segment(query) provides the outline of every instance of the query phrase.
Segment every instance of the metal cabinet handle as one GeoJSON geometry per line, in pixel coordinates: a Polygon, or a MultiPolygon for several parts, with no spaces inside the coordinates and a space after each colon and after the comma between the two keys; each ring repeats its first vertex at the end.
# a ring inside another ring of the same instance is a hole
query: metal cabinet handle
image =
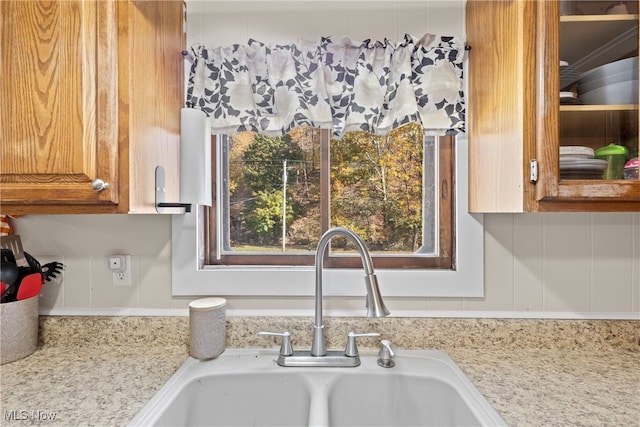
{"type": "Polygon", "coordinates": [[[96,191],[97,192],[99,192],[108,188],[109,188],[109,183],[103,181],[102,179],[97,178],[92,181],[92,189],[96,191]]]}

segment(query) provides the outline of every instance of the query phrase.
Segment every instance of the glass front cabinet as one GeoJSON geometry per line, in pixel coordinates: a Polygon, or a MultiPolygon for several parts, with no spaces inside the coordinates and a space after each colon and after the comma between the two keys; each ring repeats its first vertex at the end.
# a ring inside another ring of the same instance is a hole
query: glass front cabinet
{"type": "Polygon", "coordinates": [[[467,40],[471,48],[468,63],[468,114],[470,209],[474,212],[596,211],[640,211],[640,181],[638,177],[638,1],[471,1],[467,1],[467,40]]]}

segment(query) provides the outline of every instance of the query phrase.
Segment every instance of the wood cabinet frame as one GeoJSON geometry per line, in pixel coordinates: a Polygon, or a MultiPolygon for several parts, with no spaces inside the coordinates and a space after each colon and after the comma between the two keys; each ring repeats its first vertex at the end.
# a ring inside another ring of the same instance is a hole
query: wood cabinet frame
{"type": "Polygon", "coordinates": [[[555,1],[494,1],[468,0],[467,5],[467,39],[472,48],[469,60],[469,147],[470,211],[475,212],[597,211],[640,211],[640,180],[561,180],[559,176],[559,116],[560,112],[558,67],[559,59],[559,3],[555,1]],[[536,160],[538,175],[535,183],[530,180],[531,160],[536,160]]]}

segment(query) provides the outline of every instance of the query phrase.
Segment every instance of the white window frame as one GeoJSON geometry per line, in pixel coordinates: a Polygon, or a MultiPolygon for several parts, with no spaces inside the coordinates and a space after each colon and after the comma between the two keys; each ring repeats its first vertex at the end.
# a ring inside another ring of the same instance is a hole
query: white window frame
{"type": "MultiPolygon", "coordinates": [[[[287,267],[283,266],[203,266],[199,245],[198,216],[201,210],[194,208],[193,212],[182,215],[172,215],[172,296],[203,296],[207,295],[256,297],[267,296],[306,297],[315,295],[314,266],[287,267]]],[[[456,136],[455,151],[455,181],[456,185],[455,222],[456,249],[455,270],[417,269],[406,270],[396,269],[376,269],[382,297],[484,297],[484,231],[482,214],[468,214],[468,142],[465,134],[456,136]]],[[[323,292],[325,296],[360,296],[365,294],[361,269],[326,269],[324,273],[323,292]]]]}

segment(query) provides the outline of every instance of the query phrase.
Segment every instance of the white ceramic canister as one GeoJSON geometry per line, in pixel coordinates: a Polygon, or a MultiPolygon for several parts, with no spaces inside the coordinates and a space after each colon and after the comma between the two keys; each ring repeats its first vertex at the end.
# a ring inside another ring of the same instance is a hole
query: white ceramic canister
{"type": "Polygon", "coordinates": [[[190,343],[190,355],[195,358],[201,360],[205,360],[214,358],[220,355],[225,349],[226,327],[226,299],[218,297],[209,297],[192,301],[189,305],[190,343]]]}

